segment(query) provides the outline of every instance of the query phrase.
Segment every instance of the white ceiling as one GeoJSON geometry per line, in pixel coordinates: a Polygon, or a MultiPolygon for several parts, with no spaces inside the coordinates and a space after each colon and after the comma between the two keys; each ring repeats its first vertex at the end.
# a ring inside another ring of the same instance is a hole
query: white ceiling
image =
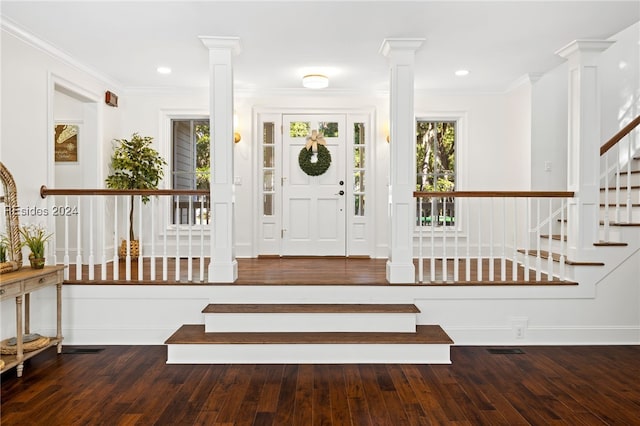
{"type": "Polygon", "coordinates": [[[41,1],[1,1],[1,12],[3,22],[44,40],[83,64],[107,76],[124,88],[159,87],[203,87],[208,85],[208,55],[198,36],[236,36],[241,39],[242,51],[235,59],[236,88],[242,90],[272,90],[301,88],[301,76],[308,71],[325,73],[331,78],[330,90],[388,91],[388,68],[386,59],[379,52],[383,39],[393,37],[426,38],[416,57],[416,89],[476,91],[503,91],[525,74],[548,71],[563,61],[553,53],[574,39],[605,39],[640,20],[640,1],[530,1],[472,2],[449,1],[359,1],[349,2],[327,1],[136,1],[41,1]],[[155,71],[158,65],[170,66],[172,75],[160,75],[155,71]],[[461,67],[471,71],[467,77],[455,77],[453,72],[461,67]]]}

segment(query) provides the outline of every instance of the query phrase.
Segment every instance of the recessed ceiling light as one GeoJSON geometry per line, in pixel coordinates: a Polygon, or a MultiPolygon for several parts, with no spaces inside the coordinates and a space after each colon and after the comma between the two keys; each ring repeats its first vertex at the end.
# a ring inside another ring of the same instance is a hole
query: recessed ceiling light
{"type": "Polygon", "coordinates": [[[160,74],[171,74],[172,71],[171,68],[164,66],[160,66],[157,68],[157,72],[160,74]]]}
{"type": "Polygon", "coordinates": [[[467,76],[469,73],[469,71],[465,69],[462,69],[455,71],[455,75],[458,76],[467,76]]]}
{"type": "Polygon", "coordinates": [[[306,88],[319,89],[328,87],[329,81],[327,76],[319,74],[308,74],[303,77],[302,82],[303,86],[306,88]]]}

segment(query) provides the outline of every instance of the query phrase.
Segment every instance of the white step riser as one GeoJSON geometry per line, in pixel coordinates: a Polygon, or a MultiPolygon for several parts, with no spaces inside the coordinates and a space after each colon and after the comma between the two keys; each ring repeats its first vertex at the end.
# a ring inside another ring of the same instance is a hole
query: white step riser
{"type": "Polygon", "coordinates": [[[416,332],[416,313],[264,313],[213,314],[208,313],[205,317],[205,332],[374,332],[378,331],[385,332],[416,332]]]}
{"type": "MultiPolygon", "coordinates": [[[[640,173],[635,172],[628,175],[626,173],[622,173],[619,177],[621,187],[623,187],[627,185],[627,180],[629,179],[631,183],[632,187],[634,185],[640,185],[640,173]]],[[[609,187],[615,186],[616,180],[614,176],[609,182],[609,187]]]]}
{"type": "MultiPolygon", "coordinates": [[[[628,212],[626,207],[622,206],[617,208],[613,205],[609,206],[608,213],[610,222],[617,222],[619,221],[624,223],[628,221],[628,212]]],[[[640,223],[640,207],[632,207],[631,210],[631,220],[628,222],[635,223],[640,223]]],[[[606,216],[607,212],[605,207],[600,207],[600,220],[604,220],[606,216]]]]}
{"type": "Polygon", "coordinates": [[[175,345],[169,344],[167,349],[168,353],[167,364],[283,364],[306,364],[310,363],[329,364],[374,363],[395,364],[399,363],[424,364],[450,364],[450,344],[187,344],[175,345]]]}
{"type": "Polygon", "coordinates": [[[620,189],[619,195],[617,195],[615,190],[610,189],[606,195],[604,191],[600,191],[600,203],[604,204],[607,199],[609,204],[610,205],[616,205],[616,203],[622,204],[626,204],[629,198],[630,198],[632,204],[640,203],[640,190],[636,189],[632,189],[628,194],[626,187],[620,189]]]}

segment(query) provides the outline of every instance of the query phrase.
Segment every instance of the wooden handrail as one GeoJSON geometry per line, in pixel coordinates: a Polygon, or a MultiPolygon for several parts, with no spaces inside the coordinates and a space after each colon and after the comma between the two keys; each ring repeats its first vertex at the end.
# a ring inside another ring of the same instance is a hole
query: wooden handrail
{"type": "Polygon", "coordinates": [[[600,148],[600,153],[601,157],[604,154],[619,142],[623,138],[627,135],[636,127],[640,124],[640,115],[639,115],[619,131],[600,148]]]}
{"type": "Polygon", "coordinates": [[[105,189],[56,189],[48,188],[43,185],[40,189],[40,193],[41,199],[51,195],[75,196],[92,195],[103,195],[108,196],[125,195],[157,196],[162,195],[183,196],[202,195],[210,195],[210,190],[184,189],[152,189],[148,190],[136,189],[127,190],[105,189]]]}
{"type": "Polygon", "coordinates": [[[431,197],[438,198],[448,197],[483,198],[570,198],[574,197],[574,192],[558,191],[459,191],[441,192],[433,191],[421,192],[416,191],[412,194],[416,198],[422,197],[425,198],[431,197]]]}

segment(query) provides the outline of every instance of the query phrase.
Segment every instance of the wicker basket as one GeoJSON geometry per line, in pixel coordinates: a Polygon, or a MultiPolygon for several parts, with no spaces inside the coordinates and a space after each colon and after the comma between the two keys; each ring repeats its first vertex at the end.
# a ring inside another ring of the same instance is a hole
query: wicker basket
{"type": "MultiPolygon", "coordinates": [[[[130,254],[131,258],[138,258],[140,255],[140,246],[138,240],[130,240],[130,254]]],[[[124,259],[127,255],[127,241],[122,239],[121,245],[119,249],[119,257],[124,259]]]]}

